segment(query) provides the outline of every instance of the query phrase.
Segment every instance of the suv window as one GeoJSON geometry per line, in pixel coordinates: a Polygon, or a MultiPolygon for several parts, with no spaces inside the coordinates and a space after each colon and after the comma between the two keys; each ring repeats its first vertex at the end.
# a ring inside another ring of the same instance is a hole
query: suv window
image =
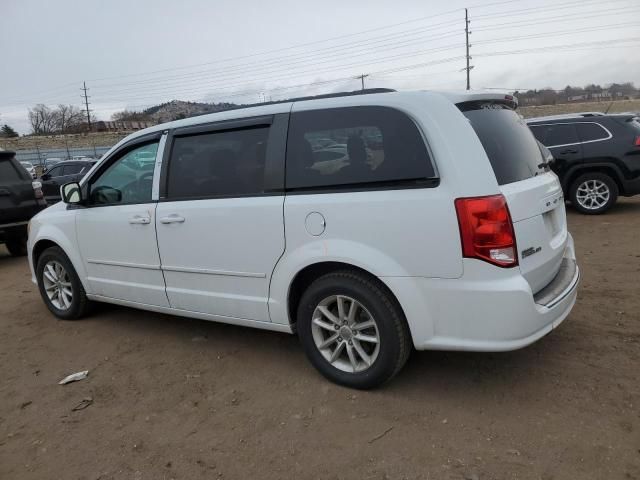
{"type": "Polygon", "coordinates": [[[481,142],[492,166],[498,184],[502,185],[524,180],[543,172],[540,165],[545,161],[535,137],[527,125],[516,112],[506,107],[490,103],[485,107],[476,108],[462,111],[468,119],[481,142]]]}
{"type": "Polygon", "coordinates": [[[529,125],[537,139],[550,149],[557,146],[580,143],[576,129],[574,124],[561,123],[559,124],[529,125]]]}
{"type": "Polygon", "coordinates": [[[0,160],[0,182],[5,183],[8,181],[22,180],[22,176],[21,176],[19,171],[16,169],[11,160],[0,160]]]}
{"type": "Polygon", "coordinates": [[[50,169],[46,172],[50,177],[56,177],[61,176],[63,175],[62,170],[63,172],[63,168],[62,166],[58,166],[50,169]]]}
{"type": "Polygon", "coordinates": [[[141,151],[156,155],[159,141],[155,140],[126,152],[107,167],[96,179],[91,182],[89,194],[89,204],[95,205],[139,203],[151,202],[154,167],[155,163],[145,163],[140,166],[134,160],[141,151]]]}
{"type": "Polygon", "coordinates": [[[83,165],[79,164],[72,164],[70,165],[64,165],[62,175],[66,176],[69,175],[79,174],[83,167],[83,165]]]}
{"type": "Polygon", "coordinates": [[[362,106],[296,112],[291,115],[287,146],[286,171],[286,188],[293,189],[345,186],[371,183],[394,182],[409,182],[413,184],[436,176],[422,136],[414,122],[400,111],[386,107],[362,106]]]}
{"type": "Polygon", "coordinates": [[[608,139],[610,136],[608,132],[600,125],[596,123],[577,123],[576,127],[579,137],[582,142],[601,140],[608,139]]]}
{"type": "Polygon", "coordinates": [[[186,136],[176,137],[173,144],[168,173],[167,197],[171,199],[182,198],[202,198],[226,196],[244,196],[264,193],[264,174],[267,142],[269,127],[258,127],[227,131],[222,131],[186,136]]]}

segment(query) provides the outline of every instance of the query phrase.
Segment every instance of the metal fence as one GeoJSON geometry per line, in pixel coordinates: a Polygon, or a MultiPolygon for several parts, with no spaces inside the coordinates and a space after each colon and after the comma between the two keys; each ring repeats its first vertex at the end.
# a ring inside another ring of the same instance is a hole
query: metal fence
{"type": "Polygon", "coordinates": [[[16,158],[20,161],[27,161],[36,167],[39,166],[44,167],[46,159],[70,160],[74,157],[89,157],[98,159],[112,147],[108,146],[89,146],[91,147],[67,148],[45,149],[37,147],[34,149],[28,149],[16,150],[16,158]]]}

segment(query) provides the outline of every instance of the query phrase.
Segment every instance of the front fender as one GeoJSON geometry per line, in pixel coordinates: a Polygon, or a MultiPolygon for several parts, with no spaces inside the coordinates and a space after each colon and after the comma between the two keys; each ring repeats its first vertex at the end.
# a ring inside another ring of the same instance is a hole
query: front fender
{"type": "Polygon", "coordinates": [[[53,243],[60,247],[65,253],[71,262],[86,292],[91,294],[86,277],[87,277],[83,262],[79,252],[76,234],[76,212],[73,210],[59,209],[57,205],[49,209],[45,210],[46,214],[42,216],[37,216],[32,219],[30,233],[28,241],[28,253],[29,263],[32,275],[32,282],[37,283],[35,275],[35,264],[33,256],[34,249],[41,241],[48,241],[53,243]],[[46,222],[41,221],[42,218],[46,218],[46,222]]]}

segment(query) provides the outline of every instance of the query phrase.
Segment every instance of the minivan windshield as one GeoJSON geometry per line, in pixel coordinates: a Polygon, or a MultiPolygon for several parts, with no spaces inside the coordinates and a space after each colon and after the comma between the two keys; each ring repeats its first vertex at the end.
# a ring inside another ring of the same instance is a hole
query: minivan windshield
{"type": "Polygon", "coordinates": [[[504,105],[493,103],[470,103],[458,105],[471,124],[481,142],[490,161],[499,185],[503,185],[524,180],[545,172],[546,159],[544,158],[536,140],[526,123],[516,112],[504,105]]]}

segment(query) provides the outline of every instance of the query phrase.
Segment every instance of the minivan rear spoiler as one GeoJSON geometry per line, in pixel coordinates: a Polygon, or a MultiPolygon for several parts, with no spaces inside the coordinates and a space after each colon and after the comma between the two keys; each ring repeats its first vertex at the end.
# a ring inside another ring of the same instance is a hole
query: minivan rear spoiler
{"type": "Polygon", "coordinates": [[[475,92],[463,91],[454,92],[450,91],[439,91],[439,93],[447,98],[453,103],[460,107],[465,104],[485,105],[490,104],[501,104],[506,106],[511,109],[515,110],[518,106],[518,98],[506,92],[493,92],[479,91],[475,92]]]}

